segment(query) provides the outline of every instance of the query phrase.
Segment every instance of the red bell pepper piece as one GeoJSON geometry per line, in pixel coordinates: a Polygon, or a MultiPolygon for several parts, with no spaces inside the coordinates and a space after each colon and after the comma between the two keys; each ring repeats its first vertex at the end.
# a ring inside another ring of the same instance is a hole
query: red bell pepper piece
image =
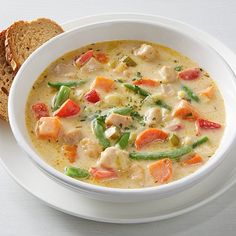
{"type": "Polygon", "coordinates": [[[98,94],[94,88],[93,90],[92,90],[85,94],[85,98],[88,102],[92,103],[96,103],[101,100],[100,99],[100,98],[98,94]]]}
{"type": "Polygon", "coordinates": [[[80,110],[80,108],[73,100],[69,99],[67,99],[61,106],[59,109],[54,112],[54,116],[63,117],[63,118],[73,116],[78,114],[80,110]]]}
{"type": "Polygon", "coordinates": [[[203,129],[217,129],[221,128],[221,125],[217,123],[207,120],[203,119],[197,119],[197,120],[196,122],[199,127],[203,129]]]}
{"type": "Polygon", "coordinates": [[[88,51],[82,55],[76,60],[76,64],[82,66],[87,62],[93,57],[93,50],[90,50],[88,51]]]}
{"type": "Polygon", "coordinates": [[[49,111],[48,106],[44,103],[38,102],[40,103],[37,103],[33,105],[32,106],[31,108],[34,113],[34,115],[36,119],[40,119],[42,117],[48,117],[49,115],[49,111]]]}
{"type": "Polygon", "coordinates": [[[192,69],[187,69],[183,71],[179,72],[179,74],[178,75],[180,79],[185,80],[194,80],[199,78],[201,73],[200,69],[198,68],[190,68],[192,69]]]}

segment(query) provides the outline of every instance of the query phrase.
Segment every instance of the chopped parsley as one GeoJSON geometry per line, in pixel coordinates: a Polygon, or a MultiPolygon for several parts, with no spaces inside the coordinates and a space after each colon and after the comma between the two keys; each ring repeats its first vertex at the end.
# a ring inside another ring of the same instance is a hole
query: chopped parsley
{"type": "Polygon", "coordinates": [[[178,66],[174,68],[176,72],[177,70],[178,72],[183,70],[183,66],[178,66]]]}
{"type": "Polygon", "coordinates": [[[136,76],[139,78],[142,78],[143,77],[141,73],[142,72],[137,71],[139,72],[136,72],[136,76]]]}

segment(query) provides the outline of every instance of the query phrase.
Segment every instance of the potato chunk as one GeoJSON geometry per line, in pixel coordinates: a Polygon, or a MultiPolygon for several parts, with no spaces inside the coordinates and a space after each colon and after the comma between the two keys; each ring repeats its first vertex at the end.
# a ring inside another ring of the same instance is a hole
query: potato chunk
{"type": "Polygon", "coordinates": [[[111,93],[113,94],[109,94],[104,98],[105,102],[106,103],[111,106],[118,106],[122,105],[122,96],[121,98],[120,94],[116,93],[111,93]]]}
{"type": "Polygon", "coordinates": [[[97,163],[98,166],[103,168],[110,169],[117,171],[119,170],[124,171],[128,170],[130,162],[129,157],[129,155],[127,151],[122,150],[117,147],[110,147],[101,153],[101,156],[97,163]]]}

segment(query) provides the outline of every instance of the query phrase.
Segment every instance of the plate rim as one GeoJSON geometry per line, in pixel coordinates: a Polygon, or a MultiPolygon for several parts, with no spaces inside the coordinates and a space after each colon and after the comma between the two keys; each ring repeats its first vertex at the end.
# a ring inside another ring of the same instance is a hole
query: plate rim
{"type": "MultiPolygon", "coordinates": [[[[162,216],[152,217],[117,220],[104,218],[99,218],[90,216],[90,217],[77,213],[77,214],[62,208],[53,205],[35,194],[16,177],[5,164],[0,156],[0,161],[5,169],[16,182],[20,185],[28,192],[35,197],[39,199],[47,205],[53,208],[66,213],[72,215],[82,218],[97,221],[111,223],[143,223],[155,221],[162,220],[170,218],[190,212],[206,204],[214,199],[218,197],[232,187],[236,182],[236,178],[230,181],[214,194],[202,200],[190,207],[179,210],[175,212],[169,213],[162,216]]],[[[126,13],[116,13],[112,14],[101,14],[83,17],[66,22],[61,26],[66,29],[68,25],[75,24],[80,25],[78,24],[84,25],[83,21],[90,20],[90,24],[97,21],[101,17],[106,17],[112,19],[129,14],[129,17],[139,17],[140,20],[143,17],[148,17],[153,18],[154,21],[160,19],[174,22],[179,24],[185,27],[190,28],[195,31],[200,33],[215,41],[219,45],[216,47],[221,47],[229,53],[231,54],[231,56],[236,58],[235,54],[223,44],[212,36],[192,26],[177,20],[166,17],[164,17],[157,15],[144,14],[126,13]]],[[[224,59],[231,65],[231,63],[224,57],[224,59]]]]}

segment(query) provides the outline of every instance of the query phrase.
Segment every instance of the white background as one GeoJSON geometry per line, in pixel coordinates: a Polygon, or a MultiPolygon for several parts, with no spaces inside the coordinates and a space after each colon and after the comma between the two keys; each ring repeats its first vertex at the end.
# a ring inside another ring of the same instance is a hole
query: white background
{"type": "MultiPolygon", "coordinates": [[[[54,235],[60,236],[63,235],[105,236],[112,235],[132,236],[167,235],[183,236],[188,235],[194,236],[205,235],[228,235],[226,236],[236,235],[236,188],[235,186],[223,195],[209,204],[191,213],[168,220],[146,224],[132,225],[121,225],[98,223],[90,221],[84,220],[61,213],[46,206],[19,187],[7,174],[4,169],[0,165],[0,236],[25,235],[41,236],[54,235]]],[[[119,12],[135,12],[157,14],[169,17],[183,21],[206,31],[221,40],[236,53],[236,0],[230,0],[135,0],[55,0],[0,0],[0,29],[4,29],[14,21],[21,19],[29,20],[39,17],[48,17],[53,19],[60,23],[77,18],[93,14],[119,12]]]]}

